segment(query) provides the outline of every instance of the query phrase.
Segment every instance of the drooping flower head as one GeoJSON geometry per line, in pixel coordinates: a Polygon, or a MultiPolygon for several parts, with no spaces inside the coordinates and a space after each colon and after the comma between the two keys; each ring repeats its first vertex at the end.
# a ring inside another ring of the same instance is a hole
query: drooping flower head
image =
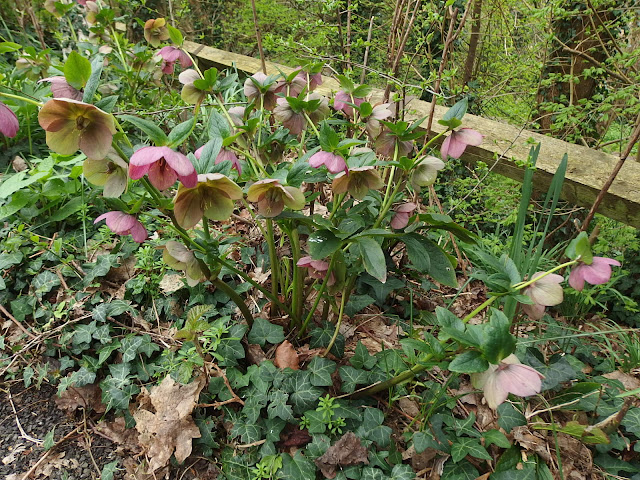
{"type": "Polygon", "coordinates": [[[160,190],[164,190],[172,186],[179,179],[186,187],[191,188],[195,187],[197,182],[197,173],[192,163],[185,155],[166,146],[147,146],[136,151],[131,157],[129,167],[129,175],[134,180],[142,178],[146,174],[148,174],[149,180],[154,186],[160,190]]]}
{"type": "Polygon", "coordinates": [[[598,257],[594,256],[591,264],[580,263],[571,270],[568,283],[573,289],[580,291],[584,288],[585,281],[593,285],[605,284],[611,278],[612,272],[611,265],[620,266],[621,264],[616,260],[604,257],[598,257]]]}
{"type": "Polygon", "coordinates": [[[343,90],[337,92],[334,98],[333,106],[336,111],[343,111],[348,117],[353,117],[353,106],[349,104],[355,105],[359,107],[365,100],[365,98],[353,96],[343,90]]]}
{"type": "Polygon", "coordinates": [[[370,115],[363,119],[365,122],[365,127],[371,138],[376,138],[380,134],[382,129],[380,121],[382,120],[386,120],[392,116],[393,116],[393,112],[389,109],[390,103],[382,103],[374,106],[372,110],[370,115]]]}
{"type": "Polygon", "coordinates": [[[284,125],[293,135],[299,135],[302,131],[306,124],[305,113],[315,125],[328,116],[330,112],[328,105],[328,99],[316,93],[310,93],[302,100],[291,97],[277,99],[277,105],[274,111],[274,117],[284,125]]]}
{"type": "Polygon", "coordinates": [[[206,96],[207,92],[196,87],[194,82],[201,79],[201,77],[196,70],[190,69],[180,73],[179,80],[183,85],[181,92],[181,98],[187,103],[196,105],[202,102],[206,96]]]}
{"type": "Polygon", "coordinates": [[[468,145],[477,146],[481,144],[483,139],[483,135],[473,129],[467,128],[461,128],[458,130],[454,130],[443,142],[441,148],[441,154],[443,159],[446,160],[448,156],[458,159],[463,154],[467,146],[468,145]]]}
{"type": "Polygon", "coordinates": [[[11,138],[15,137],[19,128],[19,123],[17,117],[13,111],[7,106],[4,103],[0,102],[0,133],[5,136],[11,138]]]}
{"type": "Polygon", "coordinates": [[[159,50],[158,54],[163,60],[162,72],[166,74],[173,74],[175,63],[178,62],[183,69],[188,68],[194,64],[188,54],[181,49],[173,46],[165,46],[159,50]]]}
{"type": "Polygon", "coordinates": [[[427,156],[413,169],[410,181],[415,191],[419,192],[421,187],[432,186],[437,177],[437,172],[445,167],[444,161],[432,156],[427,156]]]}
{"type": "Polygon", "coordinates": [[[490,408],[495,409],[507,399],[509,393],[523,397],[534,395],[541,391],[543,375],[533,368],[529,366],[521,364],[518,358],[513,353],[501,361],[499,365],[490,365],[489,369],[482,373],[471,375],[472,384],[475,388],[484,389],[484,396],[490,408]]]}
{"type": "Polygon", "coordinates": [[[156,19],[150,19],[145,22],[144,29],[144,36],[147,41],[154,47],[158,47],[162,42],[169,39],[169,32],[164,18],[160,18],[156,19]]]}
{"type": "Polygon", "coordinates": [[[86,179],[94,185],[103,186],[103,195],[106,197],[118,197],[127,190],[128,179],[128,166],[126,162],[121,159],[115,151],[111,150],[104,159],[86,159],[83,164],[83,173],[86,179]]]}
{"type": "Polygon", "coordinates": [[[179,185],[174,204],[174,213],[177,221],[183,228],[188,229],[193,227],[205,216],[212,220],[227,220],[232,214],[234,207],[234,201],[243,198],[242,190],[237,184],[227,177],[218,173],[197,175],[197,185],[193,188],[188,188],[184,185],[179,185]]]}
{"type": "Polygon", "coordinates": [[[384,183],[376,171],[373,166],[364,166],[350,169],[348,175],[345,171],[339,174],[333,179],[332,188],[334,193],[339,194],[349,192],[355,199],[362,200],[370,189],[376,190],[382,187],[384,183]]]}
{"type": "MultiPolygon", "coordinates": [[[[227,161],[231,162],[232,168],[236,169],[240,176],[242,172],[242,168],[239,160],[237,156],[234,151],[224,147],[222,147],[215,160],[215,164],[218,164],[222,162],[227,161]]],[[[199,160],[200,159],[205,146],[203,145],[194,152],[195,157],[199,160]]]]}
{"type": "Polygon", "coordinates": [[[38,83],[43,82],[50,82],[50,87],[54,98],[64,98],[81,101],[83,97],[83,93],[69,84],[64,76],[53,76],[38,81],[38,83]]]}
{"type": "Polygon", "coordinates": [[[245,80],[244,87],[244,93],[249,102],[256,101],[259,105],[259,99],[261,95],[263,99],[263,107],[268,110],[272,110],[276,105],[276,91],[277,85],[275,76],[268,76],[262,72],[258,72],[245,80]]]}
{"type": "Polygon", "coordinates": [[[413,212],[416,210],[417,206],[415,203],[410,202],[408,203],[404,203],[394,208],[394,214],[391,220],[390,224],[393,229],[404,229],[408,224],[409,219],[413,212]]]}
{"type": "Polygon", "coordinates": [[[284,186],[276,179],[265,179],[256,182],[249,187],[247,196],[247,200],[258,204],[258,213],[266,218],[274,217],[280,214],[286,206],[294,210],[301,210],[306,203],[304,195],[300,189],[290,186],[284,186]]]}
{"type": "Polygon", "coordinates": [[[69,99],[55,98],[50,100],[43,106],[38,115],[39,124],[46,132],[46,143],[54,152],[65,155],[69,155],[80,149],[88,158],[97,159],[104,158],[110,150],[113,136],[116,132],[113,116],[92,105],[69,99]]]}
{"type": "MultiPolygon", "coordinates": [[[[545,307],[559,305],[563,300],[563,288],[560,284],[564,281],[564,277],[556,274],[549,274],[536,281],[524,290],[523,293],[531,298],[534,304],[522,304],[524,312],[531,318],[536,320],[542,318],[545,312],[545,307]]],[[[543,272],[536,272],[532,278],[535,279],[545,273],[543,272]]]]}
{"type": "Polygon", "coordinates": [[[185,272],[188,285],[193,287],[202,281],[206,280],[207,274],[202,265],[195,256],[192,251],[179,242],[169,240],[164,246],[163,259],[168,266],[176,270],[180,270],[185,272]]]}
{"type": "MultiPolygon", "coordinates": [[[[329,268],[329,263],[325,261],[319,260],[313,260],[311,256],[306,256],[299,259],[296,265],[299,267],[303,267],[308,269],[308,273],[310,277],[320,280],[324,280],[325,277],[329,268]]],[[[335,282],[335,277],[332,271],[327,282],[327,286],[332,286],[335,282]]]]}
{"type": "Polygon", "coordinates": [[[296,97],[299,96],[307,85],[306,76],[301,75],[302,72],[289,80],[288,82],[287,79],[281,80],[277,82],[276,87],[274,91],[277,94],[282,94],[286,96],[296,97]]]}
{"type": "Polygon", "coordinates": [[[332,153],[320,150],[309,158],[309,163],[311,167],[318,168],[323,165],[326,166],[330,173],[334,174],[342,172],[348,172],[348,168],[345,159],[340,155],[336,153],[332,153]]]}
{"type": "Polygon", "coordinates": [[[134,241],[141,244],[148,237],[147,232],[143,225],[137,220],[135,216],[118,211],[111,211],[101,215],[95,219],[94,224],[95,224],[105,219],[108,227],[116,234],[124,236],[125,235],[131,234],[134,241]]]}
{"type": "Polygon", "coordinates": [[[384,156],[393,157],[395,152],[396,144],[398,149],[398,157],[407,156],[413,148],[414,141],[408,140],[400,140],[397,136],[387,129],[385,127],[375,141],[375,148],[377,153],[384,156]]]}

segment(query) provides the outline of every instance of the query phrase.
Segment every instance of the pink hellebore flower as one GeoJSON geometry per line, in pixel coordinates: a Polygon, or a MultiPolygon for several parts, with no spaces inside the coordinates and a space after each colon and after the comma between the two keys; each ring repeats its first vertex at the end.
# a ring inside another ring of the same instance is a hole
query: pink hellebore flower
{"type": "Polygon", "coordinates": [[[333,153],[323,151],[319,151],[310,157],[309,161],[310,167],[318,168],[322,165],[326,166],[330,173],[335,174],[341,172],[348,172],[348,168],[344,158],[340,155],[333,153]]]}
{"type": "Polygon", "coordinates": [[[64,76],[53,76],[38,81],[38,83],[43,82],[50,82],[50,87],[54,98],[66,98],[78,101],[81,101],[83,97],[83,93],[70,85],[67,81],[64,76]]]}
{"type": "Polygon", "coordinates": [[[0,101],[0,133],[7,137],[11,138],[15,137],[19,128],[19,123],[17,117],[13,111],[7,106],[0,101]]]}
{"type": "Polygon", "coordinates": [[[340,91],[335,94],[333,106],[336,111],[343,111],[347,116],[352,117],[353,115],[353,107],[347,103],[353,104],[359,107],[366,100],[363,98],[355,97],[351,98],[351,95],[343,91],[340,91]]]}
{"type": "Polygon", "coordinates": [[[163,58],[164,63],[162,69],[163,73],[170,74],[174,73],[174,65],[178,61],[183,69],[187,68],[193,65],[191,58],[182,49],[172,46],[166,46],[159,50],[158,55],[163,58]]]}
{"type": "MultiPolygon", "coordinates": [[[[222,147],[215,160],[215,164],[218,164],[224,161],[228,161],[232,163],[232,168],[236,169],[239,175],[241,175],[242,169],[241,165],[237,156],[232,150],[222,147]]],[[[199,160],[201,156],[204,149],[204,145],[194,152],[195,157],[199,160]]]]}
{"type": "MultiPolygon", "coordinates": [[[[527,304],[522,305],[524,311],[531,319],[541,319],[544,315],[546,306],[554,306],[560,304],[563,300],[563,289],[560,284],[564,281],[564,277],[556,274],[549,274],[536,281],[525,289],[523,293],[531,298],[534,303],[533,305],[527,304]]],[[[533,275],[533,279],[535,279],[546,272],[537,272],[533,275]]]]}
{"type": "Polygon", "coordinates": [[[534,395],[541,391],[543,375],[533,368],[529,366],[521,364],[519,360],[515,355],[512,354],[501,361],[499,365],[490,365],[489,369],[482,373],[470,375],[474,388],[483,388],[485,398],[490,408],[495,409],[507,399],[509,393],[523,397],[534,395]]]}
{"type": "Polygon", "coordinates": [[[148,237],[147,232],[143,225],[137,220],[135,216],[118,211],[112,211],[101,215],[95,219],[94,224],[106,219],[107,226],[116,234],[121,235],[126,235],[131,234],[135,242],[142,243],[148,237]]]}
{"type": "MultiPolygon", "coordinates": [[[[316,279],[323,281],[329,268],[329,263],[325,261],[319,260],[313,260],[311,256],[306,256],[299,259],[296,265],[299,267],[307,268],[309,276],[316,279]]],[[[331,272],[328,280],[327,281],[327,285],[330,286],[335,283],[335,278],[333,272],[331,272]]]]}
{"type": "Polygon", "coordinates": [[[279,81],[274,91],[281,94],[292,97],[298,97],[307,85],[305,76],[296,75],[289,83],[284,80],[279,81]]]}
{"type": "MultiPolygon", "coordinates": [[[[264,87],[266,87],[267,83],[271,78],[262,72],[258,72],[246,79],[244,85],[244,94],[250,102],[258,99],[262,94],[260,90],[251,79],[252,77],[259,84],[264,87]]],[[[276,105],[276,98],[275,91],[277,87],[276,83],[271,83],[264,94],[263,107],[268,110],[273,109],[276,105]]],[[[259,105],[259,100],[257,102],[259,105]]]]}
{"type": "Polygon", "coordinates": [[[131,156],[129,167],[129,176],[133,179],[139,179],[148,173],[149,180],[154,186],[160,190],[164,190],[172,186],[178,178],[187,188],[192,188],[196,186],[197,182],[197,174],[195,169],[191,162],[184,154],[177,152],[166,146],[157,147],[153,146],[148,146],[138,150],[131,156]]]}
{"type": "Polygon", "coordinates": [[[170,240],[165,244],[163,254],[163,259],[167,265],[176,270],[181,270],[185,272],[188,285],[193,287],[202,281],[206,279],[208,273],[203,270],[202,266],[191,250],[187,249],[184,245],[178,242],[170,240]]]}
{"type": "Polygon", "coordinates": [[[389,157],[393,157],[395,153],[396,143],[398,150],[398,158],[409,155],[413,148],[414,142],[409,140],[400,140],[387,129],[382,129],[375,142],[375,150],[381,155],[389,157]]]}
{"type": "Polygon", "coordinates": [[[365,120],[365,127],[367,131],[372,138],[376,138],[380,133],[382,129],[380,122],[381,120],[385,120],[393,115],[393,111],[389,109],[390,103],[385,103],[383,104],[379,104],[373,107],[372,112],[365,120]]]}
{"type": "Polygon", "coordinates": [[[483,135],[473,129],[467,128],[460,128],[462,129],[452,131],[450,135],[443,141],[441,148],[441,154],[443,159],[446,160],[448,156],[458,159],[463,154],[467,146],[468,145],[477,146],[481,144],[483,139],[483,135]]]}
{"type": "Polygon", "coordinates": [[[116,132],[115,124],[113,116],[92,105],[66,98],[56,98],[48,100],[37,115],[40,126],[46,131],[46,142],[50,149],[57,153],[64,155],[74,154],[79,148],[88,158],[101,159],[107,155],[111,148],[113,136],[116,132]]]}
{"type": "Polygon", "coordinates": [[[604,257],[594,257],[592,263],[588,265],[584,263],[579,264],[571,270],[568,283],[573,289],[580,291],[584,288],[585,281],[593,285],[605,284],[611,278],[612,272],[611,265],[618,266],[622,265],[616,260],[604,257]]]}
{"type": "Polygon", "coordinates": [[[409,219],[412,213],[416,210],[417,206],[415,203],[404,203],[394,208],[394,214],[391,220],[390,224],[393,229],[404,229],[408,224],[409,219]]]}
{"type": "Polygon", "coordinates": [[[362,200],[370,190],[376,190],[382,187],[384,183],[373,166],[365,166],[351,169],[349,172],[342,172],[335,177],[332,183],[332,189],[335,194],[342,194],[348,191],[355,199],[362,200]]]}

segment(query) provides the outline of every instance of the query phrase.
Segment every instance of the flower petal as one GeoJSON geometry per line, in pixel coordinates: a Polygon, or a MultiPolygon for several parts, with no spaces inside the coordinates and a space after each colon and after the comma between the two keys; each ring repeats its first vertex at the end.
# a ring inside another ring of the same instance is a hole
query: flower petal
{"type": "Polygon", "coordinates": [[[19,123],[17,117],[13,111],[7,106],[0,101],[0,132],[7,137],[11,138],[15,137],[19,128],[19,123]]]}

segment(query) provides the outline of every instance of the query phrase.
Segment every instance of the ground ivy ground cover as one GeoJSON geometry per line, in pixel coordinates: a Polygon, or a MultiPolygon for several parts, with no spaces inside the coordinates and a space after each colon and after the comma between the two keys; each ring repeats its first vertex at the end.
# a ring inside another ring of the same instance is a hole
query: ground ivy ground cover
{"type": "MultiPolygon", "coordinates": [[[[240,76],[198,65],[183,48],[183,35],[162,17],[140,22],[141,40],[134,44],[114,28],[114,10],[88,0],[84,6],[48,5],[55,16],[77,8],[97,38],[80,42],[64,57],[49,51],[47,58],[14,42],[0,42],[1,53],[13,61],[24,59],[37,82],[14,70],[0,89],[0,133],[25,150],[13,160],[0,185],[2,225],[2,314],[7,318],[2,339],[1,375],[28,388],[52,383],[66,409],[91,416],[94,431],[121,445],[123,460],[96,467],[102,477],[159,478],[190,462],[212,478],[471,479],[640,477],[637,455],[640,409],[634,403],[639,385],[617,365],[638,368],[637,339],[627,336],[626,365],[613,353],[598,354],[585,335],[625,335],[621,327],[589,331],[547,314],[569,295],[609,282],[620,261],[592,254],[593,237],[584,232],[566,240],[554,257],[544,245],[567,165],[564,159],[544,201],[550,212],[529,225],[528,209],[539,146],[531,148],[516,229],[506,250],[495,256],[473,234],[439,210],[434,186],[440,170],[483,141],[482,133],[463,126],[468,99],[457,100],[439,121],[447,131],[427,136],[424,118],[408,122],[396,101],[375,102],[370,87],[338,74],[340,90],[327,97],[315,91],[322,82],[322,64],[305,63],[290,74],[240,76]],[[429,298],[433,308],[417,308],[416,297],[429,298]],[[473,286],[476,301],[463,301],[473,286]]],[[[45,452],[66,442],[52,431],[45,452]]]]}

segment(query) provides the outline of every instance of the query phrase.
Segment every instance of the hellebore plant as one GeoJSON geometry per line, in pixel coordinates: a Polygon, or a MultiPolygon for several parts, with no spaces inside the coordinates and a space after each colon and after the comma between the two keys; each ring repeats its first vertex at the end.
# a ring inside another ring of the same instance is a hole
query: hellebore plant
{"type": "Polygon", "coordinates": [[[163,59],[164,63],[162,69],[163,73],[168,74],[173,74],[175,63],[178,62],[183,69],[187,68],[193,65],[193,63],[189,55],[180,48],[172,46],[164,46],[157,54],[163,59]]]}
{"type": "MultiPolygon", "coordinates": [[[[38,117],[50,148],[59,154],[85,153],[84,173],[89,182],[104,187],[103,195],[122,198],[107,200],[120,210],[101,214],[94,222],[104,221],[116,235],[131,235],[139,244],[147,239],[147,231],[138,218],[152,217],[163,225],[157,235],[171,233],[175,237],[163,239],[163,260],[172,268],[184,272],[189,286],[208,280],[232,299],[250,326],[254,319],[250,308],[223,276],[231,273],[261,292],[259,309],[285,317],[302,339],[318,320],[334,320],[333,334],[323,346],[327,354],[335,344],[349,300],[364,273],[367,283],[378,288],[408,265],[412,276],[429,276],[436,282],[457,289],[456,260],[442,246],[451,235],[467,243],[475,242],[475,236],[443,214],[425,213],[419,189],[433,184],[445,163],[431,155],[437,140],[447,134],[441,150],[443,158],[460,157],[467,145],[479,145],[482,134],[461,126],[467,100],[456,103],[439,122],[447,127],[443,133],[431,137],[419,128],[424,119],[412,122],[392,121],[396,109],[393,104],[370,105],[370,88],[340,76],[340,91],[331,99],[312,91],[321,82],[319,66],[306,66],[284,78],[257,73],[240,85],[236,75],[209,70],[188,69],[180,72],[181,95],[180,117],[163,124],[121,113],[118,118],[144,133],[133,142],[114,116],[91,104],[100,79],[87,59],[72,62],[80,66],[80,81],[69,83],[78,93],[50,77],[54,97],[59,86],[75,98],[52,98],[41,109],[38,117]],[[233,235],[218,224],[231,219],[237,207],[238,218],[256,225],[269,252],[270,286],[264,287],[236,263],[233,235]],[[204,144],[192,155],[190,146],[204,144]],[[331,118],[330,100],[337,113],[331,118]]],[[[580,290],[586,281],[595,284],[608,280],[616,261],[592,256],[582,237],[567,250],[568,261],[522,282],[518,272],[499,277],[487,300],[462,320],[444,308],[437,309],[438,326],[419,350],[413,366],[404,372],[362,390],[363,394],[385,390],[436,364],[455,373],[475,375],[492,409],[512,394],[527,396],[540,392],[542,376],[513,357],[517,340],[511,332],[512,320],[496,308],[484,318],[478,318],[483,311],[507,298],[523,302],[527,294],[534,304],[525,306],[532,316],[562,301],[561,269],[573,267],[568,284],[580,290]]],[[[185,69],[189,63],[181,50],[182,38],[161,18],[145,22],[145,40],[155,47],[170,38],[175,45],[159,50],[168,72],[177,61],[185,69]]],[[[18,127],[16,114],[0,103],[0,133],[14,137],[18,127]]]]}

